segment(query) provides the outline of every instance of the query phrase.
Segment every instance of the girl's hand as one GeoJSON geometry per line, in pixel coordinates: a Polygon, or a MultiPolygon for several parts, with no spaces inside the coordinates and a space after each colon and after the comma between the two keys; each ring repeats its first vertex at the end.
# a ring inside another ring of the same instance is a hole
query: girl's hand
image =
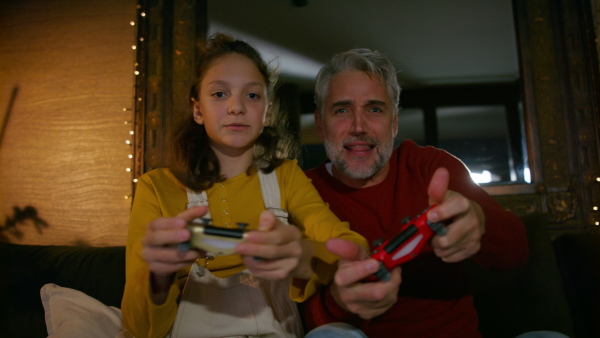
{"type": "Polygon", "coordinates": [[[162,304],[166,298],[166,295],[174,278],[175,272],[192,264],[196,259],[200,257],[201,252],[194,250],[190,250],[185,252],[181,251],[177,248],[177,244],[190,240],[191,235],[190,231],[184,228],[190,221],[207,213],[208,207],[195,207],[187,210],[171,218],[158,218],[150,222],[147,226],[146,233],[141,242],[143,246],[141,255],[148,265],[151,273],[150,276],[153,295],[153,299],[156,304],[162,304]]]}
{"type": "Polygon", "coordinates": [[[247,236],[245,241],[237,245],[236,252],[242,255],[243,263],[252,273],[265,278],[275,280],[280,280],[292,277],[308,279],[312,276],[312,269],[309,264],[313,254],[312,242],[302,239],[300,231],[294,226],[282,223],[272,212],[267,210],[262,213],[259,220],[259,231],[251,231],[247,236]]]}

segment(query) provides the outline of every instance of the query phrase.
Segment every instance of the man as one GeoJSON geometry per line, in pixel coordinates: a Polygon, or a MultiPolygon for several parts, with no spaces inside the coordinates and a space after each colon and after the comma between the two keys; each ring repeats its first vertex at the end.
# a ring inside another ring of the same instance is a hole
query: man
{"type": "Polygon", "coordinates": [[[431,147],[420,147],[408,139],[394,149],[393,142],[398,130],[398,103],[400,91],[393,65],[382,54],[366,49],[356,49],[336,55],[317,75],[315,117],[317,130],[324,143],[329,160],[307,173],[323,198],[340,219],[349,222],[353,230],[363,234],[371,244],[376,239],[390,239],[397,235],[402,218],[418,214],[429,205],[436,205],[428,214],[429,222],[445,222],[448,232],[443,236],[434,236],[418,257],[393,270],[389,282],[363,283],[364,279],[377,270],[379,264],[354,244],[340,240],[329,240],[328,249],[342,257],[333,283],[306,303],[304,309],[307,329],[333,322],[345,322],[359,328],[369,337],[479,337],[477,316],[461,265],[456,263],[470,257],[487,269],[509,270],[524,264],[529,256],[524,226],[519,218],[506,211],[490,196],[471,180],[469,171],[461,161],[444,151],[431,147]]]}

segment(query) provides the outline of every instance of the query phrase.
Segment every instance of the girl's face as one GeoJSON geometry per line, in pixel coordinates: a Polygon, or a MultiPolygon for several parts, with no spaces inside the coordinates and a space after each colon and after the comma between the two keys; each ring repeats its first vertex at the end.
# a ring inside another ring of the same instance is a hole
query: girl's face
{"type": "Polygon", "coordinates": [[[238,54],[230,54],[217,59],[210,65],[200,83],[199,100],[193,102],[195,123],[204,125],[210,140],[211,146],[216,152],[231,156],[237,156],[250,151],[263,129],[268,123],[267,118],[267,86],[264,78],[252,61],[246,57],[238,54]]]}

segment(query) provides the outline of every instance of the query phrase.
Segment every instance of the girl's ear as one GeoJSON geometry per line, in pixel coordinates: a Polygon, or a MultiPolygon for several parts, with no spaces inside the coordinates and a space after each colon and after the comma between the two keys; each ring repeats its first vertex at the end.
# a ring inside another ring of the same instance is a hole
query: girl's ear
{"type": "Polygon", "coordinates": [[[200,110],[199,102],[194,99],[192,99],[193,113],[193,117],[196,122],[197,123],[201,125],[203,124],[203,116],[200,110]]]}
{"type": "Polygon", "coordinates": [[[271,115],[271,111],[272,105],[270,102],[269,104],[266,111],[265,119],[263,125],[265,127],[270,125],[271,115]]]}

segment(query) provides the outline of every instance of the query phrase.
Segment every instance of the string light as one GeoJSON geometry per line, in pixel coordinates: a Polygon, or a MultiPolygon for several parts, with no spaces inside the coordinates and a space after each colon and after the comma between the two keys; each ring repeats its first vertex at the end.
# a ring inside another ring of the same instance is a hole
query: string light
{"type": "MultiPolygon", "coordinates": [[[[128,132],[129,134],[129,138],[125,140],[125,144],[131,146],[130,152],[127,156],[132,162],[129,167],[125,168],[125,171],[133,173],[132,181],[135,185],[139,180],[135,177],[135,168],[133,144],[135,141],[133,137],[135,133],[134,128],[130,128],[128,132]]],[[[139,28],[139,20],[146,18],[146,13],[142,10],[142,6],[138,2],[137,7],[139,13],[138,22],[134,21],[129,22],[130,26],[139,30],[144,28],[139,28]]],[[[136,44],[131,45],[131,50],[136,51],[137,53],[138,48],[143,51],[143,45],[140,44],[144,42],[144,37],[139,35],[142,35],[139,31],[135,33],[137,42],[136,44]]],[[[136,54],[136,59],[134,63],[134,74],[137,78],[141,73],[138,69],[139,65],[136,54]]],[[[135,116],[133,116],[124,121],[124,125],[134,124],[135,116]]],[[[132,194],[124,196],[126,200],[131,199],[133,195],[134,186],[132,184],[132,194]]],[[[122,108],[123,112],[133,112],[134,109],[130,108],[122,108]]],[[[141,96],[134,97],[134,101],[141,102],[143,100],[141,96]]],[[[136,87],[138,84],[138,80],[136,79],[136,87]]]]}
{"type": "MultiPolygon", "coordinates": [[[[144,28],[138,28],[140,23],[139,20],[144,19],[146,14],[139,2],[136,6],[139,14],[138,18],[138,22],[134,21],[130,21],[131,26],[138,30],[135,34],[137,42],[131,46],[131,49],[137,53],[138,48],[143,51],[143,48],[144,38],[139,30],[144,28]]],[[[130,166],[125,169],[128,172],[132,173],[132,183],[135,184],[139,181],[135,176],[136,174],[134,168],[135,168],[134,151],[133,142],[136,140],[132,137],[135,135],[134,127],[128,130],[129,138],[125,140],[126,144],[132,147],[127,157],[131,161],[130,166]]],[[[137,59],[138,52],[135,57],[134,68],[134,76],[136,77],[140,75],[140,71],[138,69],[139,63],[137,59]]],[[[135,120],[135,116],[132,116],[124,121],[124,125],[133,125],[135,120]]],[[[134,185],[132,185],[132,191],[130,195],[125,196],[125,201],[133,198],[134,185]]],[[[142,102],[142,96],[134,96],[134,104],[135,106],[135,101],[142,102]]],[[[128,112],[135,113],[133,108],[123,108],[123,112],[128,112]]],[[[136,87],[138,84],[138,80],[136,79],[136,87]]]]}

